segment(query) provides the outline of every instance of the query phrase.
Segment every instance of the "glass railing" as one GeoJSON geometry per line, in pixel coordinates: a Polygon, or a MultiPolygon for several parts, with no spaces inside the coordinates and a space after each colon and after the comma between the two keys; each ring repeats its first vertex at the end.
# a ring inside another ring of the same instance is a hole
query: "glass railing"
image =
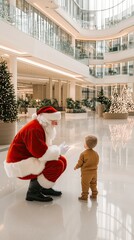
{"type": "MultiPolygon", "coordinates": [[[[101,51],[105,51],[104,46],[106,46],[102,44],[103,47],[102,50],[97,49],[92,53],[86,49],[82,50],[81,46],[77,47],[72,47],[72,37],[57,25],[44,15],[27,3],[28,2],[22,1],[22,2],[26,4],[24,9],[24,6],[23,9],[22,9],[16,6],[16,7],[13,6],[9,4],[8,5],[6,0],[0,0],[0,18],[21,31],[35,38],[53,48],[63,53],[88,66],[90,65],[90,60],[94,59],[103,60],[104,58],[104,53],[101,51]]],[[[124,44],[116,46],[114,46],[111,50],[109,47],[109,52],[117,51],[121,51],[130,48],[134,48],[134,43],[133,41],[129,41],[126,45],[124,44]]],[[[93,76],[101,78],[105,75],[112,75],[121,74],[113,70],[112,74],[109,72],[107,73],[106,74],[104,70],[94,71],[93,70],[89,68],[89,74],[93,76]]],[[[133,73],[133,71],[131,71],[131,76],[133,73]]],[[[122,73],[126,75],[126,70],[125,73],[122,73]]]]}
{"type": "Polygon", "coordinates": [[[0,19],[5,21],[16,28],[25,33],[40,41],[61,52],[72,57],[74,57],[74,49],[72,46],[72,36],[70,35],[61,28],[51,20],[25,1],[21,0],[19,1],[23,4],[18,6],[13,6],[10,4],[5,0],[0,0],[0,19]]]}
{"type": "Polygon", "coordinates": [[[111,6],[110,0],[109,2],[109,6],[107,9],[104,5],[108,6],[108,0],[105,0],[107,4],[104,4],[104,1],[100,3],[103,4],[103,9],[99,10],[98,11],[97,1],[92,1],[92,3],[89,2],[89,0],[86,4],[83,0],[83,5],[88,5],[83,8],[78,3],[79,1],[74,0],[70,1],[58,0],[58,3],[61,8],[65,11],[66,11],[69,16],[83,28],[92,30],[97,29],[104,29],[112,27],[113,25],[117,25],[120,22],[125,19],[127,19],[134,15],[134,0],[127,0],[121,1],[117,4],[115,6],[111,6]],[[91,11],[91,9],[90,5],[92,5],[93,9],[91,11]],[[97,5],[95,7],[94,3],[95,4],[97,5]]]}
{"type": "Polygon", "coordinates": [[[112,47],[110,47],[107,49],[108,51],[109,52],[122,51],[129,49],[134,48],[134,42],[130,42],[126,43],[122,44],[123,45],[118,44],[112,47]]]}
{"type": "Polygon", "coordinates": [[[116,77],[118,75],[123,75],[134,76],[134,61],[129,61],[127,62],[119,63],[118,66],[113,65],[112,67],[108,67],[108,65],[101,65],[101,67],[96,65],[96,66],[93,67],[89,65],[89,75],[90,75],[96,78],[103,78],[109,76],[114,76],[116,77]]]}

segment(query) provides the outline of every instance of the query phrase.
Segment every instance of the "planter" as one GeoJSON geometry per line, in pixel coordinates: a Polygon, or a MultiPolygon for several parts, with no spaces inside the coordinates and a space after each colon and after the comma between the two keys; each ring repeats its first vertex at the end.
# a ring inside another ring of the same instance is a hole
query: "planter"
{"type": "Polygon", "coordinates": [[[131,111],[129,112],[128,113],[129,116],[134,116],[134,111],[131,111]]]}
{"type": "Polygon", "coordinates": [[[21,107],[18,109],[21,114],[24,114],[22,113],[26,114],[27,112],[27,111],[26,107],[21,107]]]}
{"type": "Polygon", "coordinates": [[[36,113],[36,108],[28,108],[28,116],[31,117],[32,117],[33,114],[36,113]]]}
{"type": "Polygon", "coordinates": [[[127,119],[128,115],[128,113],[112,113],[107,112],[103,113],[103,118],[106,119],[127,119]]]}
{"type": "Polygon", "coordinates": [[[65,108],[65,112],[68,113],[73,113],[73,109],[65,108]]]}
{"type": "Polygon", "coordinates": [[[65,113],[65,118],[68,119],[86,119],[88,116],[88,114],[86,113],[65,113]]]}
{"type": "Polygon", "coordinates": [[[97,109],[97,113],[99,117],[103,117],[104,107],[104,105],[102,104],[98,104],[97,109]]]}
{"type": "Polygon", "coordinates": [[[17,126],[16,122],[8,123],[0,122],[0,145],[6,145],[10,144],[14,137],[17,132],[17,126]]]}

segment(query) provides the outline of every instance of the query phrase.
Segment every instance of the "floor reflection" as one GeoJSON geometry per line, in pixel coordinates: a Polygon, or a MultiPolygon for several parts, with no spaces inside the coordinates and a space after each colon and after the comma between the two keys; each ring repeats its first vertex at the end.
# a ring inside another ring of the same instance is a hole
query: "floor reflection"
{"type": "MultiPolygon", "coordinates": [[[[57,182],[55,188],[63,192],[62,197],[54,199],[53,203],[44,204],[35,202],[30,203],[25,201],[25,196],[27,189],[28,183],[20,180],[16,181],[11,181],[6,177],[3,166],[3,162],[7,152],[1,152],[0,173],[1,178],[0,185],[0,240],[22,240],[22,238],[36,240],[98,240],[134,240],[134,210],[133,206],[134,200],[134,149],[133,145],[134,141],[134,117],[132,116],[125,120],[105,120],[92,113],[86,120],[65,120],[64,115],[57,127],[57,136],[54,142],[56,144],[60,144],[64,141],[71,146],[66,156],[68,163],[67,169],[62,176],[57,182]],[[78,201],[78,197],[81,192],[80,171],[74,171],[74,167],[78,159],[79,155],[84,149],[83,145],[84,141],[84,136],[92,133],[98,137],[98,143],[95,150],[99,153],[100,159],[98,171],[98,188],[99,192],[97,202],[92,202],[89,198],[88,203],[78,201]]],[[[29,119],[21,119],[18,123],[18,129],[20,129],[29,119]]]]}
{"type": "Polygon", "coordinates": [[[55,203],[43,204],[42,204],[35,202],[31,203],[23,201],[20,201],[13,204],[9,207],[6,210],[4,218],[3,233],[3,238],[5,237],[6,240],[15,239],[15,240],[20,239],[18,240],[25,239],[27,240],[32,239],[56,239],[54,238],[61,240],[64,232],[63,220],[62,207],[55,203]]]}
{"type": "Polygon", "coordinates": [[[131,138],[134,125],[134,119],[128,118],[128,119],[126,123],[110,124],[109,125],[109,130],[110,130],[112,146],[115,151],[119,148],[121,148],[119,147],[125,148],[128,142],[131,138]]]}

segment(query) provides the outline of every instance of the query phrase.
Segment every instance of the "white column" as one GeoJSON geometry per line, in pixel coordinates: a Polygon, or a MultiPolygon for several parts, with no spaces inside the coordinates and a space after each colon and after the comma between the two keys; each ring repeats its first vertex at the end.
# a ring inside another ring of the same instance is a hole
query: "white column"
{"type": "Polygon", "coordinates": [[[82,87],[77,85],[76,86],[76,100],[77,100],[81,101],[82,99],[82,87]]]}
{"type": "Polygon", "coordinates": [[[70,82],[68,80],[67,85],[67,98],[70,98],[70,82]]]}
{"type": "Polygon", "coordinates": [[[12,56],[10,56],[9,63],[9,70],[12,75],[12,82],[14,86],[15,94],[17,99],[17,61],[16,57],[12,56]]]}
{"type": "Polygon", "coordinates": [[[69,89],[69,83],[67,86],[67,83],[63,83],[62,88],[62,103],[63,107],[66,107],[66,98],[68,98],[69,97],[68,92],[70,92],[66,89],[69,89]]]}
{"type": "Polygon", "coordinates": [[[54,96],[58,101],[60,107],[61,105],[61,81],[60,80],[57,82],[55,82],[55,92],[54,96]]]}
{"type": "Polygon", "coordinates": [[[75,97],[76,93],[75,88],[75,81],[73,80],[71,81],[70,82],[70,98],[72,98],[75,102],[75,97]]]}
{"type": "Polygon", "coordinates": [[[52,79],[49,79],[49,82],[47,83],[46,90],[46,98],[51,99],[52,99],[52,79]]]}

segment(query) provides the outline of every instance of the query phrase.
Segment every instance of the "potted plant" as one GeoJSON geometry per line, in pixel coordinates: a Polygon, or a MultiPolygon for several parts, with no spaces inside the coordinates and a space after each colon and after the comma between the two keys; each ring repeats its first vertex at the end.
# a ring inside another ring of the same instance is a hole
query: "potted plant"
{"type": "Polygon", "coordinates": [[[66,101],[66,112],[72,113],[74,108],[74,100],[71,98],[67,98],[66,101]]]}
{"type": "Polygon", "coordinates": [[[66,118],[75,119],[83,119],[87,118],[87,114],[86,110],[81,107],[81,102],[78,100],[74,101],[72,98],[67,98],[66,101],[67,103],[67,107],[65,115],[66,118]]]}
{"type": "Polygon", "coordinates": [[[96,97],[96,101],[100,103],[98,106],[98,114],[101,118],[103,116],[103,112],[108,112],[111,104],[111,100],[105,96],[104,95],[103,89],[102,87],[99,93],[97,99],[96,97]]]}
{"type": "Polygon", "coordinates": [[[23,113],[25,113],[26,115],[28,106],[29,105],[29,101],[25,99],[25,100],[21,98],[20,98],[17,100],[18,112],[22,114],[23,113]]]}
{"type": "Polygon", "coordinates": [[[46,99],[41,100],[38,105],[37,107],[37,111],[38,110],[43,107],[46,106],[52,106],[52,103],[50,99],[44,98],[46,99]]]}
{"type": "Polygon", "coordinates": [[[12,75],[9,71],[8,68],[7,63],[5,60],[1,60],[0,65],[0,145],[3,145],[10,144],[13,138],[16,133],[16,123],[18,116],[17,103],[14,88],[13,84],[11,82],[12,75]]]}
{"type": "Polygon", "coordinates": [[[35,112],[36,114],[36,111],[37,103],[35,99],[31,99],[29,102],[28,107],[28,116],[30,116],[31,117],[35,112]]]}

